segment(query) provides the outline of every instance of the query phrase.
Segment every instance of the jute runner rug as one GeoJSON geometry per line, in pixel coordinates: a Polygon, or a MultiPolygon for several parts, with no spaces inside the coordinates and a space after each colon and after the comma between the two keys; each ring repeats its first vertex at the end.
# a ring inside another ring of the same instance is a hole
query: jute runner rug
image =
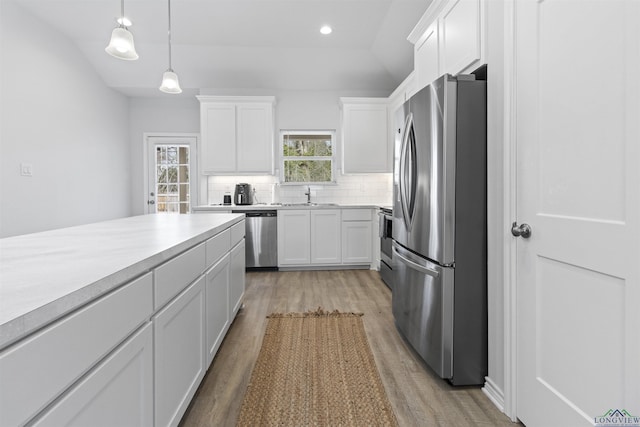
{"type": "Polygon", "coordinates": [[[381,382],[364,330],[361,314],[351,313],[327,312],[320,309],[312,312],[269,315],[265,336],[242,405],[237,426],[397,426],[397,422],[381,382]]]}

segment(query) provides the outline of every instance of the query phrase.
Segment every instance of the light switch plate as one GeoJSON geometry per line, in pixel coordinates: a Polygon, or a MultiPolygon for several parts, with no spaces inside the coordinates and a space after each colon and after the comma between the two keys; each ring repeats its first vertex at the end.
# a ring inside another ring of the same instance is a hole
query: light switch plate
{"type": "Polygon", "coordinates": [[[29,176],[29,177],[33,176],[33,165],[29,163],[21,163],[20,166],[20,172],[22,176],[29,176]]]}

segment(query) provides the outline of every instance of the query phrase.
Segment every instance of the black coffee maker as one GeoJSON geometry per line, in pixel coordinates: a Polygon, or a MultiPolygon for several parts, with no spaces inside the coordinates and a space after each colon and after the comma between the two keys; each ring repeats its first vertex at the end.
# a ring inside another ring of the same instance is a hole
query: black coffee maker
{"type": "Polygon", "coordinates": [[[252,188],[250,184],[246,183],[240,183],[236,184],[234,196],[234,205],[253,205],[253,197],[252,188]]]}

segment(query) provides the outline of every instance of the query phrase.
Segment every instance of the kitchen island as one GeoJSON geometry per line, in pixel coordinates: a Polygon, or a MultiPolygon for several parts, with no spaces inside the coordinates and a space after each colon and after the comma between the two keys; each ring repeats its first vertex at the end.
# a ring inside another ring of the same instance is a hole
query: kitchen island
{"type": "Polygon", "coordinates": [[[76,424],[98,419],[123,425],[177,425],[239,307],[244,290],[244,215],[221,213],[214,215],[146,215],[8,238],[0,240],[0,406],[0,425],[19,425],[32,421],[37,425],[76,424]]]}

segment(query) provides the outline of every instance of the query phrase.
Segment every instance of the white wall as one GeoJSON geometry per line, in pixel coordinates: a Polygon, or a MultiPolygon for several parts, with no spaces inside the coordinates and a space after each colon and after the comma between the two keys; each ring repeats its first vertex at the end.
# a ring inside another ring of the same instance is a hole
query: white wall
{"type": "Polygon", "coordinates": [[[130,214],[130,173],[128,131],[128,101],[126,97],[106,87],[95,71],[71,42],[24,10],[13,2],[2,2],[0,31],[2,59],[0,93],[1,118],[0,147],[0,237],[28,233],[126,216],[130,214]],[[33,177],[25,177],[20,175],[20,163],[33,164],[33,177]]]}

